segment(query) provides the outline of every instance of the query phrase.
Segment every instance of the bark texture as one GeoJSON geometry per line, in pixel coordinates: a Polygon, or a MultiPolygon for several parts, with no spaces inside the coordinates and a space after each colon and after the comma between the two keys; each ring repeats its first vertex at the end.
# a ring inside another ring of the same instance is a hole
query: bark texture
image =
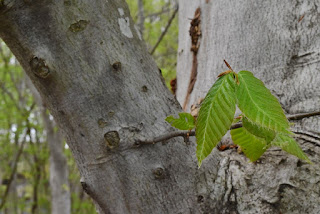
{"type": "MultiPolygon", "coordinates": [[[[202,34],[198,56],[198,76],[187,109],[200,98],[204,97],[217,78],[218,74],[228,69],[223,62],[225,58],[235,71],[244,70],[252,71],[256,77],[260,78],[279,100],[287,114],[306,112],[319,111],[320,105],[320,11],[319,2],[315,0],[301,1],[297,0],[287,1],[224,1],[208,1],[180,0],[179,27],[179,41],[177,78],[178,82],[177,96],[178,102],[183,103],[186,96],[192,63],[191,41],[188,33],[190,26],[190,19],[197,7],[201,7],[201,28],[202,34]]],[[[316,116],[294,122],[293,130],[303,149],[315,164],[309,165],[277,149],[270,149],[256,164],[250,163],[242,154],[238,154],[234,151],[220,152],[222,158],[218,160],[217,171],[213,174],[206,173],[206,179],[203,190],[205,196],[204,203],[218,213],[320,213],[320,175],[319,171],[320,151],[320,117],[316,116]]],[[[213,164],[210,159],[203,161],[205,166],[213,164]]]]}
{"type": "Polygon", "coordinates": [[[27,1],[2,1],[0,9],[0,35],[15,55],[36,87],[46,105],[51,112],[60,128],[64,133],[82,176],[81,183],[84,189],[97,205],[97,210],[104,213],[194,213],[198,211],[196,174],[198,173],[196,161],[193,156],[193,146],[187,146],[182,139],[174,139],[168,143],[137,147],[134,144],[136,139],[151,138],[171,129],[164,119],[171,114],[177,113],[181,108],[170,92],[166,88],[162,81],[158,68],[147,51],[145,45],[134,26],[125,1],[27,1]]]}

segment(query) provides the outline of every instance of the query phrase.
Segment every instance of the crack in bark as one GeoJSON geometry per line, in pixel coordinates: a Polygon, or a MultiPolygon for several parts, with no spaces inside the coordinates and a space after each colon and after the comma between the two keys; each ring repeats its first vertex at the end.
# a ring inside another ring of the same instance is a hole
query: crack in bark
{"type": "Polygon", "coordinates": [[[313,144],[314,145],[320,147],[320,138],[306,133],[300,132],[293,132],[295,133],[297,138],[313,144]]]}

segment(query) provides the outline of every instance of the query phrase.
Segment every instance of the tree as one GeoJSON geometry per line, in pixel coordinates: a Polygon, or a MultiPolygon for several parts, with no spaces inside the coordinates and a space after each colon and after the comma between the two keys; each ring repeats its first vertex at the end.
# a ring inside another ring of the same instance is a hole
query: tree
{"type": "MultiPolygon", "coordinates": [[[[198,60],[196,81],[188,103],[186,109],[190,111],[190,106],[197,102],[199,98],[204,98],[207,92],[217,78],[218,74],[227,69],[223,62],[224,58],[232,65],[233,70],[248,70],[254,72],[278,98],[287,114],[319,111],[319,85],[320,81],[319,70],[318,51],[320,46],[319,27],[312,24],[319,19],[316,1],[283,1],[275,3],[259,1],[193,1],[180,1],[179,7],[179,42],[177,76],[177,98],[182,105],[185,101],[193,65],[190,37],[185,36],[189,34],[190,26],[190,20],[199,6],[201,10],[201,31],[200,46],[196,56],[198,60]]],[[[207,188],[204,192],[212,198],[215,202],[204,200],[204,203],[210,203],[213,207],[220,203],[223,210],[232,209],[240,213],[318,213],[320,209],[319,204],[318,185],[314,181],[319,179],[318,173],[319,151],[319,116],[295,120],[292,128],[303,149],[315,164],[309,165],[278,150],[269,151],[255,164],[248,163],[246,159],[232,151],[220,152],[214,151],[213,156],[218,156],[217,172],[212,177],[216,178],[212,182],[213,188],[207,188]]],[[[204,161],[204,165],[211,165],[215,157],[204,161]]],[[[227,144],[230,139],[225,139],[222,144],[227,144]]]]}
{"type": "MultiPolygon", "coordinates": [[[[66,138],[77,164],[82,177],[81,182],[84,189],[92,198],[101,213],[182,213],[253,212],[257,211],[269,213],[279,210],[305,209],[311,212],[317,210],[316,198],[311,196],[308,203],[300,205],[288,201],[292,192],[303,195],[299,185],[312,177],[314,182],[320,177],[315,173],[317,165],[307,165],[285,154],[274,151],[264,156],[266,160],[258,164],[248,164],[243,156],[235,153],[229,154],[223,153],[212,155],[199,170],[195,158],[195,144],[185,144],[182,139],[171,139],[163,144],[145,145],[137,143],[173,130],[164,120],[169,114],[176,114],[181,111],[181,107],[163,84],[159,70],[148,53],[143,42],[130,17],[128,9],[124,1],[106,1],[80,2],[68,1],[60,2],[52,1],[38,2],[20,1],[0,1],[0,35],[15,55],[36,87],[66,138]],[[278,172],[288,173],[274,177],[279,185],[272,189],[265,181],[262,172],[270,176],[268,180],[272,179],[272,171],[262,171],[271,164],[270,169],[277,164],[278,172]],[[268,194],[262,194],[276,189],[280,191],[279,198],[268,198],[268,194]],[[303,178],[293,174],[295,169],[307,172],[303,178]],[[291,183],[289,179],[291,175],[301,179],[291,183]],[[262,192],[252,192],[262,184],[262,192]],[[239,187],[246,184],[246,188],[239,187]]],[[[196,6],[194,2],[190,0],[188,7],[182,7],[182,14],[189,18],[193,17],[196,6]],[[189,8],[193,11],[185,12],[189,8]]],[[[218,9],[214,3],[201,2],[201,8],[218,9]]],[[[315,193],[319,192],[319,188],[306,184],[304,190],[315,193]]],[[[212,61],[199,62],[199,66],[211,66],[212,61]]],[[[236,20],[228,17],[222,21],[236,24],[236,20]]],[[[253,4],[242,6],[244,11],[250,11],[253,4]]],[[[245,66],[249,69],[254,65],[252,58],[245,66]]],[[[190,60],[189,47],[183,51],[190,60]]],[[[185,33],[186,25],[182,25],[180,33],[185,33]]],[[[229,62],[242,62],[236,57],[229,62]]],[[[205,47],[209,47],[212,40],[208,40],[205,47]]],[[[229,6],[230,11],[240,8],[229,6]]],[[[187,2],[180,1],[180,8],[187,2]]],[[[318,154],[318,148],[310,150],[318,154]]],[[[202,89],[196,85],[195,92],[202,89]]],[[[202,33],[202,39],[206,39],[206,34],[202,33]]],[[[315,162],[316,156],[310,159],[315,162]]],[[[190,103],[195,99],[191,96],[190,103]]],[[[309,35],[315,35],[312,30],[309,35]]],[[[230,38],[228,45],[234,39],[230,38]]]]}

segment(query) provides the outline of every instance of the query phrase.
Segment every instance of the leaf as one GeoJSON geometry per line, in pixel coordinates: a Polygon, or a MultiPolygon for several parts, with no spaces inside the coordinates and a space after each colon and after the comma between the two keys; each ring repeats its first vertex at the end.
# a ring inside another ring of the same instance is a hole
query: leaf
{"type": "Polygon", "coordinates": [[[270,143],[275,138],[276,134],[273,130],[267,129],[263,127],[257,125],[251,122],[245,117],[243,117],[242,122],[244,128],[249,132],[257,137],[265,139],[267,143],[270,143]]]}
{"type": "Polygon", "coordinates": [[[212,150],[217,144],[229,129],[232,123],[236,108],[235,105],[236,102],[235,97],[235,82],[233,73],[230,73],[219,78],[214,84],[207,94],[201,106],[196,124],[197,152],[198,163],[199,167],[200,167],[203,160],[210,154],[212,150]]]}
{"type": "Polygon", "coordinates": [[[252,134],[243,127],[235,129],[234,129],[230,131],[232,138],[233,142],[241,147],[241,149],[248,158],[253,162],[259,159],[261,156],[267,149],[269,147],[265,139],[261,138],[258,137],[252,134]]]}
{"type": "Polygon", "coordinates": [[[295,139],[288,135],[280,133],[278,133],[276,137],[271,143],[274,146],[280,147],[283,150],[303,160],[305,160],[309,163],[312,163],[308,157],[302,150],[299,145],[295,140],[295,139]]]}
{"type": "Polygon", "coordinates": [[[289,129],[289,123],[279,102],[270,92],[265,86],[262,81],[254,77],[252,73],[248,71],[241,71],[238,73],[239,83],[240,83],[236,88],[236,97],[237,95],[238,106],[243,113],[249,120],[258,125],[275,131],[284,132],[288,132],[287,129],[289,129]]]}
{"type": "Polygon", "coordinates": [[[179,113],[179,118],[175,118],[172,116],[168,116],[165,120],[169,123],[174,127],[181,130],[190,130],[194,128],[195,126],[195,121],[192,115],[188,113],[179,113]]]}

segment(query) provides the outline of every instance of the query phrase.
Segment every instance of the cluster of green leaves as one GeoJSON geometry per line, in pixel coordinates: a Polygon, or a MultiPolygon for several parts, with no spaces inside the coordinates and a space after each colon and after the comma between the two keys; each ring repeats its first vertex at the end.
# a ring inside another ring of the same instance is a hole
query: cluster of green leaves
{"type": "Polygon", "coordinates": [[[201,106],[196,123],[189,118],[192,116],[187,113],[179,113],[180,117],[176,119],[171,116],[165,119],[175,127],[183,130],[196,128],[197,150],[197,155],[199,167],[204,159],[211,153],[213,149],[230,128],[232,124],[240,121],[234,121],[234,116],[237,106],[242,112],[241,118],[242,122],[242,127],[230,130],[233,142],[238,145],[247,157],[253,162],[257,160],[266,150],[272,146],[276,146],[293,155],[310,163],[309,159],[303,152],[293,137],[293,133],[290,130],[290,125],[278,101],[265,86],[261,80],[257,79],[250,71],[240,71],[238,74],[232,71],[228,71],[223,73],[214,84],[207,94],[201,106]]]}

